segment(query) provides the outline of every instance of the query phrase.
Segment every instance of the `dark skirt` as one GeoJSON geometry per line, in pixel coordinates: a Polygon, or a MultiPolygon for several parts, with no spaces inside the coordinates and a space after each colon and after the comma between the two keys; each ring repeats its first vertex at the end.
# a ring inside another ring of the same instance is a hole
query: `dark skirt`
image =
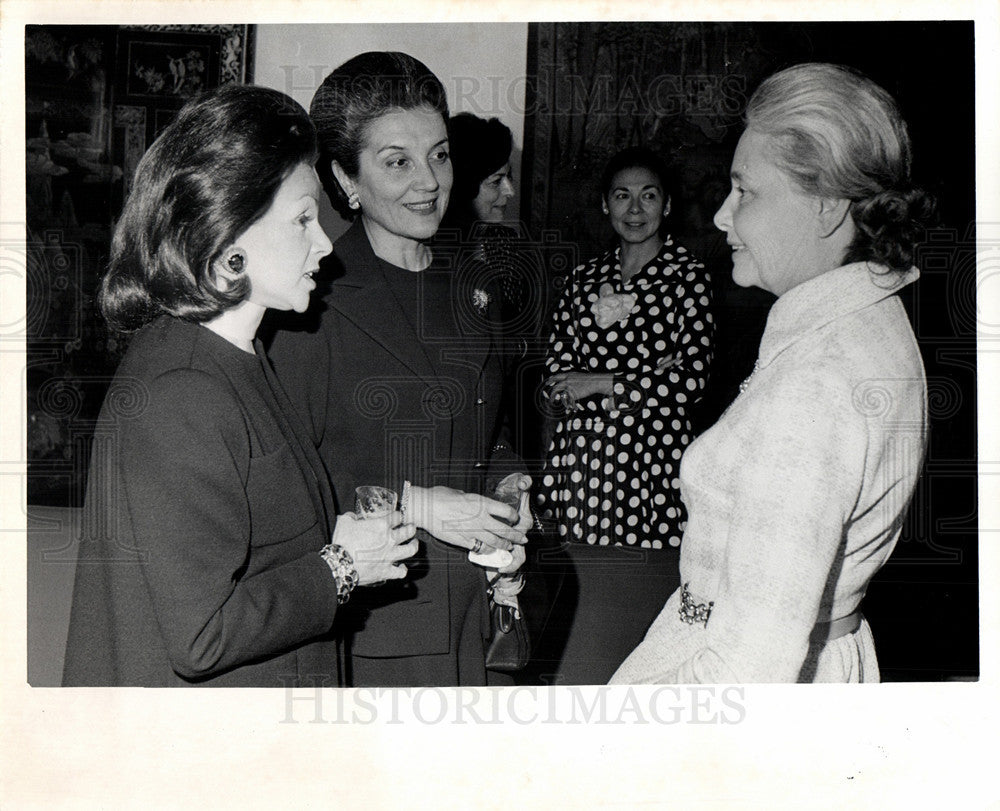
{"type": "Polygon", "coordinates": [[[528,670],[517,678],[522,683],[569,685],[605,685],[621,663],[643,639],[648,628],[662,609],[667,599],[679,586],[679,548],[653,549],[616,546],[594,546],[569,542],[541,555],[537,567],[550,581],[559,583],[553,593],[547,619],[534,641],[533,660],[528,670]]]}

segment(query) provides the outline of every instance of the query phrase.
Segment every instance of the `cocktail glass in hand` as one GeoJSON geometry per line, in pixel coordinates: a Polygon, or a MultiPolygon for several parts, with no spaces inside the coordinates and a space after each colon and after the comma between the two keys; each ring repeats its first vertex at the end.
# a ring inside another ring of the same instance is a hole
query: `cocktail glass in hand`
{"type": "Polygon", "coordinates": [[[358,519],[363,520],[387,516],[395,511],[398,501],[398,495],[393,491],[387,488],[379,486],[360,486],[355,489],[355,512],[358,519]]]}
{"type": "MultiPolygon", "coordinates": [[[[513,554],[506,550],[497,549],[487,552],[469,552],[468,559],[472,562],[486,568],[496,569],[509,565],[513,560],[513,554]]],[[[515,484],[500,484],[491,496],[494,500],[502,502],[519,510],[521,495],[521,491],[515,484]]]]}
{"type": "MultiPolygon", "coordinates": [[[[360,486],[355,488],[355,513],[358,520],[369,520],[379,518],[388,518],[396,509],[398,501],[398,494],[387,488],[379,486],[360,486]]],[[[383,585],[385,581],[378,581],[371,584],[371,586],[383,585]]]]}

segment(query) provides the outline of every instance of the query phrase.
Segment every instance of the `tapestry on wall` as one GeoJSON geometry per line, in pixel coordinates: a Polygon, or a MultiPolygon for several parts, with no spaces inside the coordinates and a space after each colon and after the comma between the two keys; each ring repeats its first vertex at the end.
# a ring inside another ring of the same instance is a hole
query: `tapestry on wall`
{"type": "Polygon", "coordinates": [[[253,26],[240,25],[76,26],[28,26],[25,31],[26,241],[26,316],[27,502],[78,505],[82,500],[91,439],[100,407],[123,348],[103,327],[95,302],[96,289],[108,259],[111,234],[140,158],[157,134],[171,121],[185,101],[204,89],[248,81],[252,72],[253,26]]]}
{"type": "MultiPolygon", "coordinates": [[[[609,158],[625,146],[644,146],[655,150],[670,167],[672,208],[667,228],[713,272],[716,308],[729,310],[722,323],[732,336],[732,350],[719,360],[700,418],[704,425],[713,421],[752,366],[770,299],[758,291],[735,291],[724,269],[730,253],[711,218],[729,190],[729,161],[741,127],[741,115],[751,83],[759,79],[766,63],[760,35],[754,26],[734,23],[534,23],[529,29],[524,204],[525,218],[534,232],[556,234],[559,240],[577,246],[581,259],[596,255],[615,245],[614,235],[601,208],[600,176],[609,158]]],[[[552,287],[558,292],[563,280],[553,278],[552,287]]]]}

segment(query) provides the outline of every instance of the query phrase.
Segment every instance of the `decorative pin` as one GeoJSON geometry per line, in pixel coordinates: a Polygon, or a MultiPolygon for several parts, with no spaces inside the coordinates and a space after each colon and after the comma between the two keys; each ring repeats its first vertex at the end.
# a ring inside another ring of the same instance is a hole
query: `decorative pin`
{"type": "Polygon", "coordinates": [[[489,304],[490,298],[489,294],[484,290],[477,288],[473,290],[472,298],[472,302],[474,306],[478,311],[481,314],[485,313],[489,304]]]}
{"type": "Polygon", "coordinates": [[[690,624],[700,624],[706,627],[714,605],[714,600],[707,603],[696,603],[689,590],[689,583],[684,583],[682,587],[681,596],[681,604],[678,611],[681,621],[690,624]]]}

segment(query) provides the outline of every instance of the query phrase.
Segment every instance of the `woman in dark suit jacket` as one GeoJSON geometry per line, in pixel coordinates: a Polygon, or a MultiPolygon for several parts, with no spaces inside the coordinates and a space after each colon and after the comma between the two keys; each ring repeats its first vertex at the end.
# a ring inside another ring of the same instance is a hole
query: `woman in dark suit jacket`
{"type": "Polygon", "coordinates": [[[253,337],[266,308],[305,310],[315,283],[311,277],[332,246],[316,220],[320,184],[312,165],[316,156],[315,131],[304,110],[278,91],[232,86],[191,101],[144,156],[114,237],[110,266],[99,295],[102,311],[114,331],[136,332],[105,399],[91,466],[64,673],[65,685],[183,686],[188,685],[274,687],[339,682],[338,644],[333,633],[335,615],[355,586],[406,576],[400,561],[416,552],[412,525],[389,531],[389,524],[341,515],[330,538],[335,506],[321,463],[253,337]]]}
{"type": "Polygon", "coordinates": [[[498,294],[508,378],[506,410],[517,450],[526,461],[542,459],[539,444],[541,426],[536,400],[545,354],[546,336],[541,336],[543,316],[548,310],[548,283],[545,265],[524,224],[510,219],[507,210],[515,192],[511,164],[513,137],[512,131],[496,118],[484,119],[467,111],[452,116],[448,123],[449,152],[454,174],[454,181],[447,208],[435,241],[436,245],[461,246],[461,250],[481,263],[478,276],[489,279],[498,294]]]}
{"type": "Polygon", "coordinates": [[[447,107],[443,86],[425,66],[403,53],[370,53],[357,56],[331,73],[315,94],[310,111],[320,135],[321,155],[318,170],[333,204],[353,225],[335,246],[328,268],[334,276],[332,291],[319,302],[317,327],[277,332],[271,350],[278,375],[305,416],[339,495],[360,485],[381,484],[404,493],[405,516],[420,529],[421,552],[405,584],[393,584],[351,604],[355,627],[351,648],[349,683],[355,686],[485,685],[486,681],[484,643],[489,627],[485,571],[468,560],[468,551],[508,550],[513,560],[499,571],[513,573],[523,561],[524,532],[531,520],[525,497],[520,511],[482,495],[507,475],[525,491],[530,485],[497,422],[503,378],[496,293],[462,270],[468,257],[427,246],[439,226],[452,183],[446,131],[447,107]]]}

